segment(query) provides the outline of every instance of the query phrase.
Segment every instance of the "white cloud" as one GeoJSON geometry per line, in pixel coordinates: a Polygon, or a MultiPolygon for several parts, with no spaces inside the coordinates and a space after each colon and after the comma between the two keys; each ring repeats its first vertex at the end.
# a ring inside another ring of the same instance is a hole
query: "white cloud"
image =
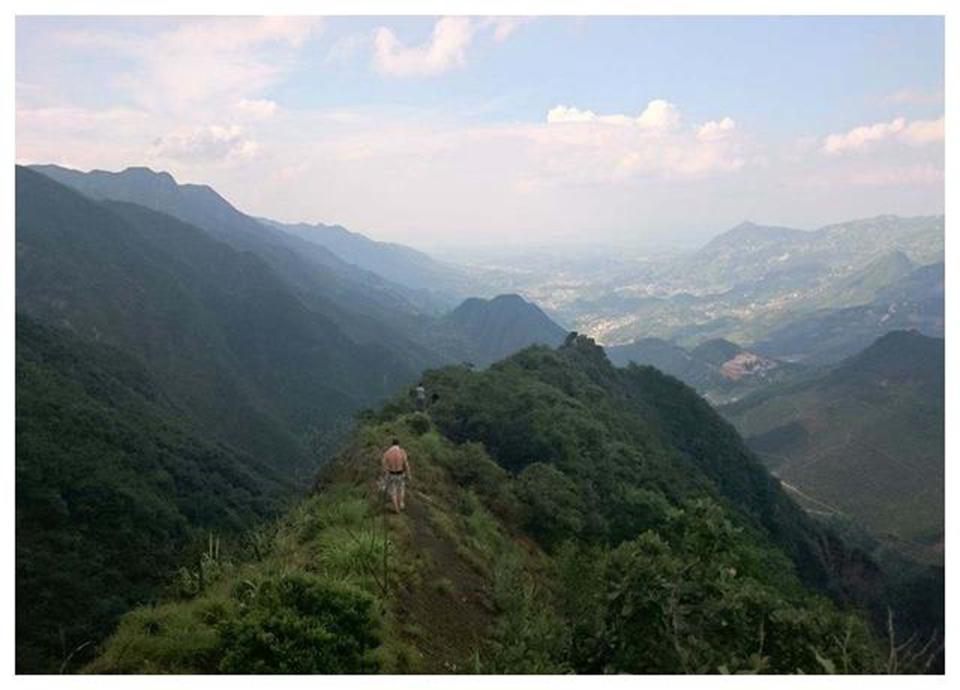
{"type": "Polygon", "coordinates": [[[257,153],[260,147],[258,143],[246,137],[243,128],[237,125],[227,126],[210,125],[176,131],[155,140],[150,152],[151,158],[181,161],[212,162],[249,158],[257,153]]]}
{"type": "Polygon", "coordinates": [[[547,123],[571,123],[594,122],[599,121],[599,117],[592,111],[588,110],[584,111],[574,107],[570,107],[561,104],[556,106],[547,112],[547,123]]]}
{"type": "Polygon", "coordinates": [[[826,137],[822,149],[825,154],[838,154],[850,151],[863,150],[873,143],[887,139],[902,131],[906,126],[906,120],[901,117],[886,123],[879,123],[856,127],[843,134],[833,134],[826,137]]]}
{"type": "Polygon", "coordinates": [[[266,99],[241,99],[235,104],[235,109],[240,116],[248,119],[259,120],[263,120],[271,118],[277,113],[278,107],[274,101],[266,99]]]}
{"type": "Polygon", "coordinates": [[[67,46],[113,52],[133,61],[133,68],[118,79],[118,85],[125,90],[142,106],[157,112],[168,112],[180,115],[219,109],[221,104],[258,96],[266,88],[282,77],[291,67],[294,54],[321,25],[317,19],[300,17],[239,17],[235,18],[196,18],[182,21],[172,28],[150,36],[137,36],[109,31],[76,30],[61,32],[57,38],[67,46]]]}
{"type": "Polygon", "coordinates": [[[735,122],[730,117],[725,117],[719,121],[709,121],[700,127],[697,133],[697,137],[702,141],[716,141],[724,138],[730,135],[736,128],[735,122]]]}
{"type": "MultiPolygon", "coordinates": [[[[661,98],[649,102],[640,115],[602,114],[565,105],[558,105],[548,111],[546,131],[532,134],[543,149],[552,152],[548,155],[547,176],[560,181],[572,179],[580,183],[606,182],[619,183],[637,177],[669,178],[702,176],[713,173],[730,172],[741,169],[747,162],[746,139],[737,136],[735,122],[728,116],[692,129],[681,126],[682,118],[680,110],[673,104],[661,98]]],[[[523,184],[527,189],[536,186],[530,179],[523,184]]]]}
{"type": "Polygon", "coordinates": [[[533,21],[533,17],[523,17],[510,16],[506,17],[492,17],[487,19],[484,24],[493,28],[493,37],[496,42],[501,43],[508,39],[513,33],[523,25],[533,21]]]}
{"type": "Polygon", "coordinates": [[[934,120],[919,120],[911,122],[901,134],[901,138],[908,143],[919,145],[943,141],[945,136],[945,128],[944,117],[934,120]]]}
{"type": "MultiPolygon", "coordinates": [[[[443,17],[435,23],[430,38],[420,45],[405,46],[392,29],[385,27],[378,28],[373,38],[373,66],[383,75],[397,77],[425,77],[434,76],[465,65],[468,50],[478,35],[487,31],[495,43],[503,43],[521,26],[534,20],[530,17],[490,17],[483,19],[473,19],[465,17],[443,17]]],[[[356,50],[356,39],[348,37],[343,45],[335,44],[328,55],[328,61],[344,60],[356,50]]]]}
{"type": "Polygon", "coordinates": [[[646,129],[661,130],[671,129],[679,124],[680,120],[680,115],[678,109],[673,104],[661,99],[657,99],[650,102],[637,120],[637,124],[646,129]]]}
{"type": "Polygon", "coordinates": [[[402,77],[432,76],[463,65],[465,63],[466,51],[474,36],[474,26],[470,19],[465,17],[446,17],[436,21],[430,40],[419,46],[405,47],[390,28],[381,27],[377,30],[374,41],[374,63],[378,71],[386,75],[402,77]]]}
{"type": "Polygon", "coordinates": [[[918,120],[908,123],[905,118],[899,117],[890,121],[855,127],[844,134],[831,134],[825,138],[821,149],[824,154],[833,155],[865,151],[880,142],[892,140],[917,145],[942,141],[944,137],[944,121],[942,117],[937,120],[918,120]]]}
{"type": "Polygon", "coordinates": [[[676,106],[662,99],[657,99],[649,102],[645,109],[636,117],[621,114],[599,115],[590,110],[584,110],[564,105],[558,105],[548,111],[547,116],[547,124],[580,123],[592,123],[609,125],[626,126],[632,125],[642,129],[660,131],[672,129],[680,124],[680,114],[676,106]]]}

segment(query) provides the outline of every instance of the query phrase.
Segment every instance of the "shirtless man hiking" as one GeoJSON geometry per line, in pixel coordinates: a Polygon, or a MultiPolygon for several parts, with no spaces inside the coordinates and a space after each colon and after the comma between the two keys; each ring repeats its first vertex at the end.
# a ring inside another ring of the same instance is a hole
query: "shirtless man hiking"
{"type": "Polygon", "coordinates": [[[407,454],[399,445],[399,441],[394,437],[391,447],[384,452],[382,459],[382,465],[385,477],[385,488],[392,500],[395,511],[399,512],[405,509],[405,485],[407,480],[412,478],[407,454]]]}

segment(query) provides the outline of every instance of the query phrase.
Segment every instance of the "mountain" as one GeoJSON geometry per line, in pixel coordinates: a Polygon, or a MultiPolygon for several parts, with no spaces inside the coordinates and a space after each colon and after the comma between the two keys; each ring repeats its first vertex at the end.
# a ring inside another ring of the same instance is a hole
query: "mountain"
{"type": "Polygon", "coordinates": [[[809,510],[853,519],[879,540],[916,559],[942,564],[944,529],[944,341],[912,331],[894,331],[883,336],[863,351],[831,369],[786,386],[767,389],[721,409],[744,436],[748,444],[809,510]]]}
{"type": "MultiPolygon", "coordinates": [[[[17,454],[17,600],[34,602],[18,619],[18,668],[26,672],[55,671],[75,649],[78,663],[123,611],[154,596],[207,528],[228,537],[259,521],[306,484],[361,409],[385,399],[413,381],[426,365],[462,360],[478,351],[455,330],[450,333],[449,351],[427,345],[438,322],[427,315],[400,309],[379,320],[388,303],[378,294],[301,258],[289,248],[263,242],[260,233],[275,233],[231,213],[215,233],[134,203],[90,198],[31,169],[16,168],[17,454]]],[[[179,196],[160,175],[144,176],[179,196]]]]}
{"type": "Polygon", "coordinates": [[[795,360],[799,359],[810,365],[835,363],[858,352],[886,333],[896,330],[914,329],[933,337],[942,337],[944,333],[944,266],[942,262],[917,268],[896,282],[879,289],[875,300],[868,304],[840,309],[821,309],[798,317],[773,330],[750,347],[767,356],[795,360]]]}
{"type": "Polygon", "coordinates": [[[259,255],[235,249],[174,218],[132,204],[92,201],[36,172],[17,169],[17,311],[85,337],[117,346],[141,358],[169,395],[215,435],[294,472],[314,467],[312,444],[350,416],[355,409],[393,393],[399,385],[411,381],[433,353],[421,351],[383,323],[378,340],[355,337],[367,329],[364,316],[356,316],[357,326],[343,325],[351,314],[302,299],[259,255]]]}
{"type": "Polygon", "coordinates": [[[860,613],[839,608],[821,594],[853,595],[846,585],[867,586],[878,574],[805,515],[760,465],[731,428],[687,386],[648,367],[614,368],[591,340],[571,335],[560,349],[535,346],[481,371],[459,365],[425,373],[425,385],[440,395],[424,415],[404,395],[367,416],[335,460],[319,476],[315,494],[281,520],[257,557],[222,553],[218,573],[200,588],[130,612],[102,648],[87,672],[384,673],[557,673],[878,672],[890,658],[860,613]],[[377,461],[392,436],[408,449],[414,474],[404,515],[385,514],[385,498],[370,485],[377,461]]]}
{"type": "Polygon", "coordinates": [[[917,328],[931,335],[939,335],[921,321],[943,321],[943,301],[932,299],[909,307],[914,325],[904,322],[879,331],[870,330],[868,339],[858,338],[849,346],[818,348],[816,321],[870,321],[882,302],[890,303],[889,293],[915,272],[944,262],[944,216],[914,217],[881,216],[835,224],[811,231],[743,224],[719,236],[697,251],[657,261],[638,261],[634,268],[594,282],[577,281],[578,289],[562,305],[552,304],[553,312],[579,330],[593,334],[607,345],[623,345],[638,339],[656,337],[689,348],[707,339],[722,338],[745,344],[752,350],[773,358],[810,359],[816,363],[833,363],[867,346],[873,339],[894,328],[917,328]],[[802,347],[763,349],[768,341],[799,342],[788,333],[795,327],[811,336],[802,347]],[[865,315],[843,310],[867,308],[865,315]]]}
{"type": "Polygon", "coordinates": [[[266,224],[325,248],[344,261],[385,278],[389,281],[426,294],[436,300],[438,306],[453,306],[452,301],[470,294],[476,294],[483,289],[460,268],[434,259],[427,255],[414,249],[400,244],[375,241],[359,233],[352,232],[339,225],[309,224],[303,223],[287,224],[261,219],[266,224]]]}
{"type": "Polygon", "coordinates": [[[837,282],[828,292],[828,294],[818,299],[818,303],[835,308],[840,308],[873,302],[883,290],[908,277],[917,266],[901,251],[893,250],[878,257],[862,269],[837,282]]]}
{"type": "Polygon", "coordinates": [[[409,321],[409,315],[420,311],[417,293],[342,260],[325,247],[292,234],[270,227],[238,210],[207,185],[178,184],[169,173],[134,166],[118,173],[96,170],[86,173],[53,165],[34,165],[31,169],[72,188],[93,199],[129,202],[169,215],[203,230],[212,237],[240,251],[251,251],[269,265],[280,279],[303,300],[333,313],[337,310],[345,313],[335,314],[342,327],[350,329],[354,337],[373,339],[383,324],[402,329],[409,321]],[[368,317],[364,323],[359,316],[368,317]]]}
{"type": "Polygon", "coordinates": [[[909,260],[923,265],[943,259],[942,237],[944,224],[942,216],[903,218],[895,216],[880,216],[826,226],[814,231],[806,231],[744,223],[716,237],[691,257],[684,260],[672,270],[688,270],[690,278],[697,282],[711,281],[730,286],[776,275],[801,277],[807,274],[844,274],[861,269],[885,255],[899,253],[909,260]]]}
{"type": "Polygon", "coordinates": [[[762,356],[725,339],[713,339],[705,341],[691,350],[658,338],[645,338],[626,345],[605,348],[610,361],[619,366],[626,366],[630,363],[652,366],[682,381],[702,394],[706,399],[715,404],[731,402],[760,387],[787,380],[798,375],[799,369],[796,365],[762,356]]]}
{"type": "Polygon", "coordinates": [[[480,298],[469,298],[441,319],[437,328],[438,338],[456,338],[462,340],[465,353],[477,364],[486,365],[533,344],[559,345],[568,334],[565,330],[550,319],[539,307],[515,294],[506,294],[487,300],[480,298]]]}
{"type": "Polygon", "coordinates": [[[701,255],[715,255],[725,252],[746,252],[755,254],[770,247],[779,249],[788,244],[804,241],[809,234],[805,231],[787,227],[759,225],[749,221],[745,221],[713,238],[697,252],[701,255]]]}
{"type": "Polygon", "coordinates": [[[18,314],[16,322],[16,598],[16,655],[18,672],[55,672],[73,651],[89,654],[90,643],[105,637],[122,613],[150,599],[173,575],[182,558],[181,551],[199,539],[205,529],[237,534],[272,515],[290,489],[291,479],[234,446],[210,439],[172,403],[140,361],[115,347],[83,340],[18,314]]]}

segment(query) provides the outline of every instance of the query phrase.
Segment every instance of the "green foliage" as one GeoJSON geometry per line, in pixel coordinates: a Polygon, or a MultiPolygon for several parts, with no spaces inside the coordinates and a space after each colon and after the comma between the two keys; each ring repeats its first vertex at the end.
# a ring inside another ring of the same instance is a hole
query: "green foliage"
{"type": "MultiPolygon", "coordinates": [[[[199,588],[198,561],[209,540],[205,527],[231,536],[275,510],[286,488],[276,475],[236,449],[209,441],[169,404],[138,361],[110,347],[84,343],[59,330],[47,328],[21,316],[17,320],[17,422],[16,495],[17,577],[17,665],[22,672],[57,671],[74,649],[87,645],[71,657],[67,670],[77,669],[122,613],[155,594],[182,562],[195,574],[194,582],[183,585],[195,592],[199,588]]],[[[215,558],[201,567],[216,567],[215,558]]]]}
{"type": "MultiPolygon", "coordinates": [[[[341,455],[324,470],[319,492],[285,515],[257,556],[234,564],[197,594],[127,615],[91,670],[218,670],[234,672],[353,672],[377,668],[386,672],[461,671],[532,673],[864,673],[887,669],[881,645],[860,615],[845,610],[800,584],[797,559],[808,539],[822,537],[768,478],[729,428],[685,389],[644,370],[615,371],[591,343],[575,337],[557,353],[536,347],[480,373],[458,367],[426,374],[427,387],[442,394],[431,410],[432,427],[422,434],[410,427],[408,409],[360,425],[341,455]],[[404,516],[381,513],[385,503],[373,487],[383,449],[395,435],[409,454],[416,478],[404,516]]],[[[905,663],[917,654],[904,648],[905,663]]]]}
{"type": "Polygon", "coordinates": [[[722,409],[770,469],[800,491],[797,499],[818,512],[853,518],[887,545],[918,561],[942,564],[944,524],[944,341],[905,331],[892,331],[855,357],[790,386],[774,387],[722,409]]]}
{"type": "Polygon", "coordinates": [[[523,564],[516,557],[499,558],[493,573],[493,590],[495,603],[502,613],[492,633],[492,653],[481,671],[491,673],[554,674],[572,671],[568,662],[570,639],[565,623],[555,612],[545,591],[524,571],[523,564]]]}
{"type": "Polygon", "coordinates": [[[560,590],[559,607],[569,618],[573,636],[572,663],[579,672],[675,673],[755,672],[802,673],[824,672],[826,659],[842,660],[844,673],[876,671],[877,646],[863,620],[838,612],[825,600],[767,584],[759,578],[750,540],[727,520],[718,504],[697,500],[674,512],[661,533],[650,531],[609,551],[582,551],[570,545],[563,549],[558,560],[560,590]]]}
{"type": "Polygon", "coordinates": [[[555,467],[542,463],[534,463],[527,466],[519,475],[517,492],[518,496],[525,504],[525,525],[528,531],[549,547],[564,539],[576,538],[582,530],[584,525],[583,505],[576,484],[555,467]]]}
{"type": "Polygon", "coordinates": [[[367,654],[377,645],[371,598],[354,591],[334,589],[316,577],[301,575],[280,577],[260,583],[251,597],[243,602],[241,615],[220,625],[224,653],[218,668],[227,673],[357,673],[375,670],[367,654]]]}
{"type": "Polygon", "coordinates": [[[418,435],[422,435],[428,432],[431,427],[430,419],[427,415],[421,412],[416,412],[405,419],[407,425],[414,434],[418,435]]]}

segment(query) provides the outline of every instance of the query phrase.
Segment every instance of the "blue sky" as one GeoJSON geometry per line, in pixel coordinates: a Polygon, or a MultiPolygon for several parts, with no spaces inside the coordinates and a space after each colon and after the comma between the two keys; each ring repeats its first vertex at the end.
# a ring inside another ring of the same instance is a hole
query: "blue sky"
{"type": "Polygon", "coordinates": [[[92,18],[19,18],[17,24],[17,157],[20,162],[57,162],[86,169],[143,165],[169,170],[180,180],[210,183],[246,212],[288,220],[338,222],[380,238],[430,245],[594,240],[613,243],[660,242],[705,237],[744,219],[808,227],[865,215],[939,213],[943,207],[943,22],[938,18],[779,17],[575,18],[382,17],[198,19],[92,18]]]}

